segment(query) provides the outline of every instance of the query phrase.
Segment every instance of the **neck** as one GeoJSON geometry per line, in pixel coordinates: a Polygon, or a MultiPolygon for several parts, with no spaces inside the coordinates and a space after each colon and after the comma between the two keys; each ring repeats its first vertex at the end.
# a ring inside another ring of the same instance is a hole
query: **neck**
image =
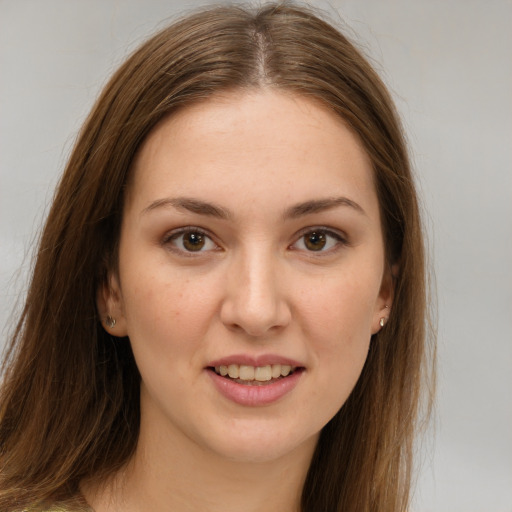
{"type": "Polygon", "coordinates": [[[134,456],[124,469],[116,474],[107,485],[84,485],[83,490],[88,501],[96,512],[141,512],[147,510],[182,512],[240,512],[299,512],[302,489],[317,440],[316,437],[306,441],[300,448],[279,458],[266,461],[240,461],[230,460],[198,446],[190,438],[155,432],[154,424],[150,429],[143,421],[138,445],[134,456]]]}

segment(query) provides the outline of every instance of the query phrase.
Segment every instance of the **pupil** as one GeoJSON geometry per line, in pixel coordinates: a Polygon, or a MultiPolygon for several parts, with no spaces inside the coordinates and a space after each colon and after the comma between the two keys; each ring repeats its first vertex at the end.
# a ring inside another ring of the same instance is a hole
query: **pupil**
{"type": "Polygon", "coordinates": [[[203,235],[199,233],[189,233],[183,238],[183,243],[186,249],[192,251],[197,251],[201,249],[204,245],[205,241],[203,235]]]}
{"type": "Polygon", "coordinates": [[[326,237],[324,233],[318,232],[313,232],[306,237],[305,243],[307,248],[313,251],[317,251],[322,249],[326,244],[326,237]]]}

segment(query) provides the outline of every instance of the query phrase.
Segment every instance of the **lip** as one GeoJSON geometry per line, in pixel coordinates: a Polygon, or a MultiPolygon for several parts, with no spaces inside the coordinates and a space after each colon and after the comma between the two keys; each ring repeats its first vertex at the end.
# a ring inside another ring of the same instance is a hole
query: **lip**
{"type": "Polygon", "coordinates": [[[264,366],[276,364],[287,365],[294,367],[299,367],[303,368],[304,364],[295,360],[275,354],[264,354],[257,356],[253,356],[246,354],[235,354],[214,360],[208,363],[207,367],[213,367],[234,364],[244,365],[257,367],[260,366],[264,366]]]}
{"type": "Polygon", "coordinates": [[[205,369],[211,378],[216,389],[227,399],[240,405],[255,407],[268,405],[278,401],[293,390],[299,382],[305,370],[304,364],[299,361],[281,355],[269,353],[260,355],[234,354],[210,361],[205,369]],[[227,366],[231,364],[244,365],[258,367],[278,364],[291,366],[297,369],[293,373],[286,377],[278,379],[272,382],[260,385],[246,385],[219,375],[212,369],[219,366],[227,366]]]}
{"type": "MultiPolygon", "coordinates": [[[[302,366],[288,376],[283,378],[278,379],[268,384],[258,385],[248,385],[239,383],[235,381],[219,375],[209,367],[205,369],[217,390],[227,399],[240,405],[254,407],[269,405],[283,398],[294,389],[299,382],[305,370],[302,366]]],[[[281,363],[285,365],[290,363],[281,363]]],[[[221,360],[226,362],[226,359],[221,360]]]]}

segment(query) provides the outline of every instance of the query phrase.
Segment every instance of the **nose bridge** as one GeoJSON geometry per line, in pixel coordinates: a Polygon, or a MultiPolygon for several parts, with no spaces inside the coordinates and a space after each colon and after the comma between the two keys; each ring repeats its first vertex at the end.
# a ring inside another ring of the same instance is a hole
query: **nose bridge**
{"type": "Polygon", "coordinates": [[[260,336],[277,327],[282,327],[288,323],[290,315],[289,309],[278,278],[280,263],[278,258],[271,249],[264,244],[255,242],[249,247],[244,248],[236,255],[229,271],[225,300],[223,306],[223,321],[230,326],[240,328],[252,336],[260,336]]]}

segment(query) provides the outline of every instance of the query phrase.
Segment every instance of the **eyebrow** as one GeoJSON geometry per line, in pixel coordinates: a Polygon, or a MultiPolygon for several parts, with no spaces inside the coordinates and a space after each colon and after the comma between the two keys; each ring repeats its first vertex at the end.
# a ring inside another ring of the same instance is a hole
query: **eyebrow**
{"type": "Polygon", "coordinates": [[[175,198],[164,198],[156,200],[151,203],[140,212],[143,214],[147,213],[159,208],[173,207],[179,210],[183,210],[202,215],[214,217],[226,220],[232,218],[232,214],[226,209],[220,206],[194,198],[182,197],[175,198]]]}
{"type": "MultiPolygon", "coordinates": [[[[213,217],[225,220],[232,219],[234,216],[229,210],[215,204],[194,198],[184,197],[179,197],[175,198],[163,198],[154,201],[142,210],[141,214],[145,214],[157,209],[162,208],[173,207],[179,210],[187,211],[201,215],[213,217]]],[[[308,215],[325,211],[341,206],[348,207],[365,216],[366,214],[362,207],[357,203],[346,197],[335,197],[312,200],[296,204],[285,210],[283,217],[285,219],[293,219],[308,215]]]]}
{"type": "Polygon", "coordinates": [[[366,215],[365,211],[359,204],[348,198],[344,197],[335,197],[331,198],[312,200],[297,204],[287,209],[284,214],[284,218],[296,218],[307,215],[321,212],[341,206],[345,206],[353,209],[360,214],[366,215]]]}

